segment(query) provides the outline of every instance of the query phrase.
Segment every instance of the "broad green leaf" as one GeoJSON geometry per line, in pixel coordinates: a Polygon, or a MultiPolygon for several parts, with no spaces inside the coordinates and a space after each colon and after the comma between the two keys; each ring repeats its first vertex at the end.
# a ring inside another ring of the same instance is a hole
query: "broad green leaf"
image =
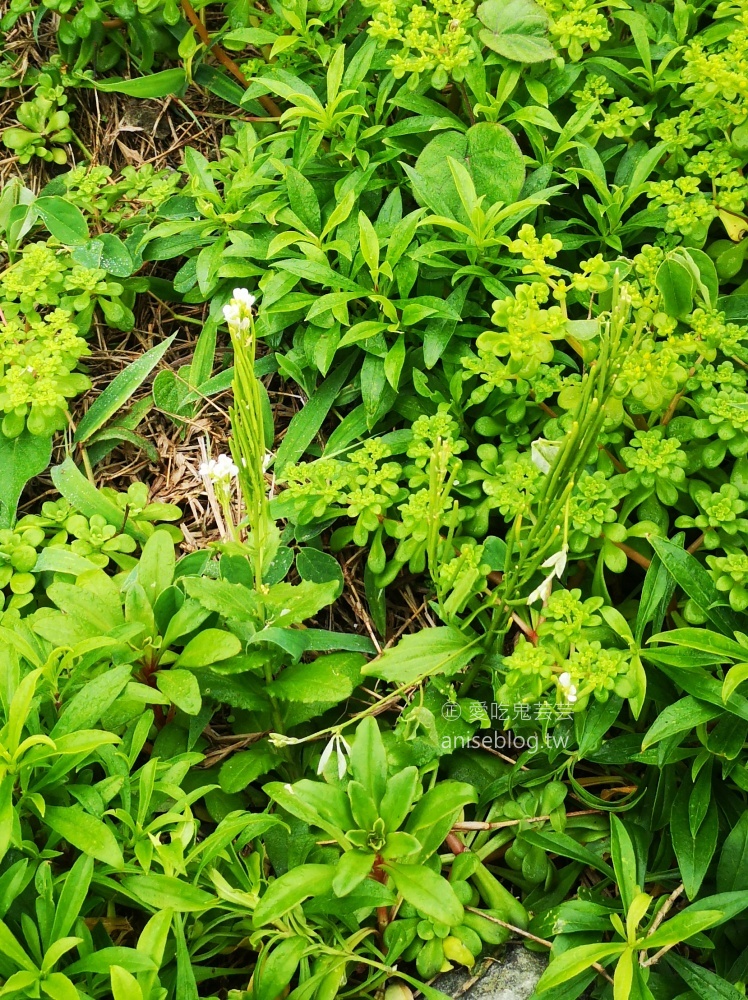
{"type": "Polygon", "coordinates": [[[645,939],[648,949],[658,949],[671,946],[686,940],[707,929],[719,923],[723,915],[720,911],[710,910],[705,910],[693,912],[690,907],[665,921],[652,935],[645,939]]]}
{"type": "Polygon", "coordinates": [[[158,911],[169,908],[176,913],[205,911],[216,904],[216,898],[211,894],[176,877],[158,874],[127,876],[120,881],[124,890],[142,902],[158,911]]]}
{"type": "Polygon", "coordinates": [[[665,259],[658,269],[656,276],[656,285],[662,295],[664,307],[668,315],[674,318],[681,318],[691,311],[693,303],[694,285],[693,277],[689,270],[684,264],[670,257],[665,259]]]}
{"type": "Polygon", "coordinates": [[[335,870],[334,866],[318,864],[304,864],[290,870],[271,883],[255,910],[253,918],[254,926],[258,928],[284,916],[310,896],[319,896],[331,891],[335,870]]]}
{"type": "Polygon", "coordinates": [[[310,945],[306,937],[292,936],[283,939],[271,949],[265,948],[258,959],[253,978],[253,1000],[276,1000],[287,988],[297,969],[302,956],[310,945]]]}
{"type": "Polygon", "coordinates": [[[344,852],[336,866],[335,876],[332,883],[332,887],[336,896],[345,896],[354,890],[371,872],[375,859],[375,853],[356,850],[344,852]]]}
{"type": "Polygon", "coordinates": [[[438,192],[449,208],[452,218],[467,221],[456,183],[448,162],[449,157],[464,166],[473,182],[477,197],[484,196],[484,210],[494,203],[512,204],[518,199],[524,183],[525,175],[524,159],[515,139],[505,126],[494,123],[483,122],[473,126],[465,133],[449,131],[438,134],[419,155],[415,167],[417,174],[438,192]]]}
{"type": "Polygon", "coordinates": [[[748,654],[748,647],[742,645],[728,637],[704,628],[684,627],[653,635],[649,642],[666,642],[710,653],[722,658],[725,662],[731,659],[743,660],[748,654]]]}
{"type": "Polygon", "coordinates": [[[499,0],[488,0],[479,6],[477,13],[478,19],[486,27],[479,32],[480,40],[488,47],[509,60],[522,63],[534,63],[550,60],[557,54],[548,39],[548,17],[543,8],[532,0],[510,0],[506,2],[499,0]]]}
{"type": "Polygon", "coordinates": [[[50,733],[53,739],[90,728],[97,723],[125,688],[131,679],[132,669],[131,665],[115,666],[87,682],[65,706],[57,722],[50,733]]]}
{"type": "Polygon", "coordinates": [[[382,866],[391,876],[398,891],[404,899],[430,919],[453,926],[461,923],[464,913],[463,908],[450,884],[444,878],[425,866],[388,861],[382,866]]]}
{"type": "Polygon", "coordinates": [[[436,851],[444,840],[465,806],[477,802],[477,793],[473,786],[465,782],[443,780],[425,793],[417,803],[407,820],[405,831],[415,837],[422,846],[420,860],[424,860],[436,851]]]}
{"type": "Polygon", "coordinates": [[[156,674],[156,683],[159,690],[168,697],[173,704],[188,715],[197,715],[202,705],[202,700],[198,680],[190,670],[173,668],[166,670],[159,670],[156,674]]]}
{"type": "Polygon", "coordinates": [[[643,738],[642,745],[642,751],[665,739],[682,732],[691,732],[699,725],[706,723],[721,715],[723,711],[719,707],[702,702],[689,695],[666,707],[656,718],[643,738]]]}
{"type": "Polygon", "coordinates": [[[698,892],[715,852],[719,829],[719,821],[716,805],[712,803],[695,836],[691,832],[689,817],[689,802],[691,787],[685,783],[679,790],[673,803],[670,819],[670,828],[674,851],[688,898],[693,899],[698,892]]]}
{"type": "Polygon", "coordinates": [[[133,520],[125,517],[124,512],[115,504],[100,493],[96,488],[80,471],[71,458],[66,458],[61,464],[52,468],[51,475],[54,484],[63,497],[70,501],[73,507],[89,518],[95,515],[100,515],[110,524],[130,535],[143,544],[146,540],[142,531],[134,526],[133,520]]]}
{"type": "Polygon", "coordinates": [[[88,227],[84,216],[80,209],[65,198],[54,196],[46,196],[35,199],[34,207],[53,236],[66,246],[80,246],[86,243],[88,239],[88,227]]]}
{"type": "Polygon", "coordinates": [[[305,703],[342,701],[353,692],[355,685],[352,677],[356,669],[367,663],[364,657],[356,653],[339,653],[316,658],[313,662],[293,665],[282,671],[275,681],[268,684],[268,691],[272,696],[288,701],[305,703]]]}
{"type": "Polygon", "coordinates": [[[195,668],[202,667],[228,659],[239,654],[242,649],[242,642],[234,635],[221,629],[209,628],[202,631],[191,639],[181,652],[176,662],[178,667],[195,668]]]}
{"type": "Polygon", "coordinates": [[[15,520],[17,505],[27,482],[44,471],[49,464],[52,452],[52,438],[33,435],[26,430],[14,438],[7,438],[0,432],[0,467],[2,471],[0,478],[0,528],[10,528],[15,520]]]}
{"type": "Polygon", "coordinates": [[[451,677],[464,667],[481,652],[480,646],[458,629],[450,626],[440,626],[404,636],[397,645],[387,650],[363,669],[364,676],[372,676],[401,685],[408,685],[418,682],[427,676],[442,675],[451,677]]]}
{"type": "Polygon", "coordinates": [[[81,806],[76,804],[65,807],[49,806],[45,809],[44,823],[75,848],[116,869],[121,869],[124,864],[123,856],[112,829],[101,820],[84,811],[81,806]]]}

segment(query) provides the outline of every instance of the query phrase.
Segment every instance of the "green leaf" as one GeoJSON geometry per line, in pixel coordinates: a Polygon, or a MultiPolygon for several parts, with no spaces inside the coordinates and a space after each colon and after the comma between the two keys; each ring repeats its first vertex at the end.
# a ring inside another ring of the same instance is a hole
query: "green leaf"
{"type": "Polygon", "coordinates": [[[627,945],[623,943],[596,944],[584,945],[569,949],[553,959],[536,986],[536,994],[541,994],[558,986],[603,960],[621,954],[627,949],[627,945]]]}
{"type": "Polygon", "coordinates": [[[104,947],[66,967],[66,974],[76,974],[81,972],[108,973],[111,966],[116,965],[131,973],[154,971],[158,968],[152,958],[133,948],[118,946],[104,947]]]}
{"type": "Polygon", "coordinates": [[[31,479],[41,474],[48,467],[52,452],[52,438],[33,435],[26,430],[14,438],[7,438],[0,432],[0,467],[2,471],[0,478],[0,528],[9,528],[14,522],[18,503],[24,488],[31,479]]]}
{"type": "Polygon", "coordinates": [[[722,714],[723,709],[700,701],[690,695],[666,707],[657,717],[645,735],[642,742],[642,751],[665,739],[682,732],[692,732],[697,726],[708,722],[722,714]]]}
{"type": "Polygon", "coordinates": [[[197,715],[202,707],[202,700],[198,681],[194,674],[188,670],[171,668],[167,670],[161,670],[156,673],[156,683],[159,690],[168,697],[175,706],[189,715],[197,715]]]}
{"type": "Polygon", "coordinates": [[[66,246],[80,246],[88,242],[88,227],[84,216],[80,209],[66,199],[58,196],[45,196],[36,199],[34,207],[53,236],[66,246]]]}
{"type": "Polygon", "coordinates": [[[631,838],[621,819],[613,813],[610,820],[611,824],[611,855],[616,876],[617,883],[624,909],[628,911],[635,896],[641,891],[637,883],[637,867],[636,856],[631,838]]]}
{"type": "Polygon", "coordinates": [[[252,1000],[275,1000],[284,993],[295,973],[303,954],[309,946],[308,940],[300,935],[283,939],[270,950],[266,947],[261,954],[256,965],[253,980],[252,1000]]]}
{"type": "Polygon", "coordinates": [[[691,833],[689,817],[689,802],[691,786],[687,782],[681,786],[673,802],[670,819],[670,827],[673,846],[688,899],[693,899],[698,892],[715,852],[719,830],[719,821],[716,805],[712,802],[695,836],[691,833]]]}
{"type": "Polygon", "coordinates": [[[709,970],[688,960],[673,952],[669,952],[665,957],[669,965],[677,972],[692,991],[703,1000],[744,1000],[744,994],[726,981],[709,970]]]}
{"type": "Polygon", "coordinates": [[[716,885],[719,893],[733,891],[748,890],[748,812],[743,812],[723,843],[717,868],[716,885]]]}
{"type": "Polygon", "coordinates": [[[495,203],[512,204],[518,199],[525,180],[524,158],[515,139],[503,125],[484,122],[473,126],[465,133],[450,131],[440,133],[426,146],[417,159],[415,169],[419,177],[425,180],[429,187],[435,190],[447,205],[453,218],[468,221],[448,161],[450,157],[465,167],[474,185],[477,197],[484,196],[484,209],[495,203]]]}
{"type": "Polygon", "coordinates": [[[64,707],[60,716],[50,733],[53,739],[92,728],[119,696],[131,679],[132,665],[112,666],[107,671],[87,682],[64,707]]]}
{"type": "Polygon", "coordinates": [[[478,7],[477,17],[485,27],[479,33],[480,40],[488,47],[511,61],[526,63],[536,63],[554,58],[556,53],[548,38],[548,17],[543,9],[532,0],[511,0],[507,3],[502,0],[489,0],[478,7]]]}
{"type": "Polygon", "coordinates": [[[124,890],[148,906],[158,911],[169,909],[177,913],[205,911],[218,902],[213,895],[176,877],[157,874],[128,876],[120,880],[124,890]]]}
{"type": "Polygon", "coordinates": [[[690,312],[693,304],[694,284],[693,277],[689,269],[683,264],[672,258],[668,258],[659,266],[656,276],[656,285],[663,297],[664,308],[668,315],[674,318],[681,318],[690,312]]]}
{"type": "Polygon", "coordinates": [[[658,949],[671,946],[686,940],[707,929],[719,923],[724,915],[720,911],[710,910],[693,911],[689,907],[665,922],[653,934],[646,938],[646,945],[648,949],[658,949]]]}
{"type": "Polygon", "coordinates": [[[305,864],[288,871],[271,883],[254,911],[253,924],[258,928],[284,916],[310,896],[319,896],[331,892],[335,870],[334,866],[318,864],[305,864]]]}
{"type": "Polygon", "coordinates": [[[704,628],[683,627],[660,633],[651,637],[650,642],[665,642],[714,654],[724,662],[731,660],[744,660],[748,655],[748,647],[742,645],[732,639],[704,628]]]}
{"type": "Polygon", "coordinates": [[[133,97],[151,99],[160,98],[179,93],[183,91],[187,83],[185,71],[181,69],[168,69],[141,77],[128,80],[111,78],[94,82],[93,86],[98,90],[110,93],[118,93],[133,97]]]}
{"type": "Polygon", "coordinates": [[[335,895],[341,897],[350,893],[370,874],[375,860],[375,853],[353,850],[344,852],[337,864],[332,886],[335,895]]]}
{"type": "Polygon", "coordinates": [[[276,475],[280,476],[287,465],[297,462],[320,429],[347,379],[352,365],[352,358],[338,366],[333,374],[328,377],[292,419],[276,455],[275,466],[276,475]]]}
{"type": "Polygon", "coordinates": [[[361,721],[357,727],[350,754],[350,765],[353,776],[363,787],[378,807],[385,792],[387,780],[387,757],[378,723],[369,715],[361,721]]]}
{"type": "Polygon", "coordinates": [[[67,807],[47,806],[44,817],[44,823],[75,848],[116,869],[121,869],[124,864],[122,853],[113,832],[105,823],[84,811],[81,806],[75,804],[67,807]]]}
{"type": "Polygon", "coordinates": [[[415,683],[428,676],[442,675],[451,677],[464,667],[481,652],[480,646],[458,629],[450,626],[440,626],[404,636],[395,647],[387,650],[363,669],[363,675],[376,677],[402,685],[415,683]]]}
{"type": "Polygon", "coordinates": [[[454,926],[461,923],[464,915],[463,908],[450,884],[442,877],[423,865],[409,864],[388,861],[382,867],[390,874],[397,889],[404,899],[431,920],[454,926]]]}
{"type": "Polygon", "coordinates": [[[427,791],[416,804],[407,821],[404,831],[415,837],[422,846],[420,860],[424,860],[436,851],[446,837],[455,821],[466,805],[477,802],[477,792],[472,786],[463,781],[443,780],[427,791]]]}
{"type": "Polygon", "coordinates": [[[296,568],[302,580],[306,580],[316,583],[326,583],[334,580],[338,585],[338,596],[342,593],[344,585],[343,574],[337,559],[329,553],[310,547],[305,547],[300,549],[296,557],[296,568]]]}
{"type": "Polygon", "coordinates": [[[596,854],[566,834],[555,832],[545,832],[537,830],[530,830],[522,833],[523,839],[532,845],[539,847],[546,852],[560,855],[590,866],[615,881],[615,871],[596,854]]]}
{"type": "Polygon", "coordinates": [[[215,628],[209,628],[202,631],[186,645],[176,661],[176,666],[194,668],[210,665],[237,655],[242,651],[242,642],[231,633],[215,628]]]}
{"type": "Polygon", "coordinates": [[[129,365],[119,373],[97,398],[78,425],[73,439],[75,443],[83,443],[105,424],[124,404],[141,385],[169,348],[176,335],[172,335],[129,365]]]}
{"type": "Polygon", "coordinates": [[[117,277],[127,277],[131,275],[135,267],[131,254],[125,245],[118,237],[111,233],[104,233],[93,239],[88,240],[83,246],[77,247],[73,250],[71,255],[74,260],[86,267],[96,269],[100,268],[117,277]]]}
{"type": "Polygon", "coordinates": [[[294,665],[286,668],[267,688],[269,694],[282,700],[302,703],[327,702],[335,703],[343,700],[350,696],[356,685],[352,677],[360,673],[360,667],[366,663],[365,657],[356,653],[340,653],[318,658],[312,662],[294,665]]]}
{"type": "Polygon", "coordinates": [[[250,785],[259,777],[271,770],[280,762],[279,754],[265,743],[254,745],[248,750],[234,754],[223,762],[220,769],[218,781],[223,791],[230,794],[245,790],[250,785]]]}
{"type": "Polygon", "coordinates": [[[717,629],[729,636],[745,629],[745,616],[739,615],[724,606],[720,606],[723,596],[717,590],[707,570],[703,568],[695,557],[671,541],[652,535],[648,539],[653,548],[684,593],[694,601],[717,629]]]}
{"type": "Polygon", "coordinates": [[[110,524],[130,535],[140,542],[145,543],[146,539],[142,531],[136,528],[132,519],[126,518],[123,511],[99,492],[96,488],[79,470],[72,459],[68,457],[60,465],[52,467],[51,476],[54,484],[63,497],[68,500],[74,508],[90,518],[95,515],[100,515],[110,524]]]}

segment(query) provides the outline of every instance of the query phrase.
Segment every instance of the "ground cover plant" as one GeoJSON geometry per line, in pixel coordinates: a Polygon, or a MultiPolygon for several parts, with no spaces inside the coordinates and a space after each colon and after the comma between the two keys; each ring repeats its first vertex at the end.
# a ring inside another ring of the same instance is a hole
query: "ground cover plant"
{"type": "Polygon", "coordinates": [[[0,996],[62,1000],[295,1000],[444,998],[443,971],[472,970],[507,944],[547,955],[538,1000],[744,998],[748,974],[748,263],[748,5],[738,2],[539,0],[226,0],[10,0],[1,7],[0,318],[0,996]]]}

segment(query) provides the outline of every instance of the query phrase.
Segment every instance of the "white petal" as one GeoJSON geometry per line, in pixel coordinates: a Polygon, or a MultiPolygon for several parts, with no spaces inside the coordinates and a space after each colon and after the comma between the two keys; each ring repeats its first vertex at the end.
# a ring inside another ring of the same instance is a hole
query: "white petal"
{"type": "Polygon", "coordinates": [[[335,741],[334,737],[331,737],[321,755],[317,770],[317,774],[322,774],[333,752],[335,741]]]}

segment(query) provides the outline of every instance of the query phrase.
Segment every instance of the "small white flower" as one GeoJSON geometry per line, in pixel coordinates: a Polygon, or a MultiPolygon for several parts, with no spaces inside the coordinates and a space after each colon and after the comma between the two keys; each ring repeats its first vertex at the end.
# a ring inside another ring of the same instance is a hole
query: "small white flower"
{"type": "Polygon", "coordinates": [[[248,311],[250,311],[256,302],[256,298],[245,288],[235,288],[233,291],[233,300],[241,304],[248,311]]]}
{"type": "Polygon", "coordinates": [[[263,457],[262,466],[262,471],[266,472],[275,457],[274,453],[268,450],[263,457]]]}
{"type": "Polygon", "coordinates": [[[561,448],[561,443],[552,441],[543,438],[539,438],[531,443],[531,459],[534,465],[543,473],[549,472],[552,464],[561,448]]]}
{"type": "Polygon", "coordinates": [[[228,454],[220,454],[217,459],[212,459],[201,464],[199,468],[199,475],[215,484],[229,485],[232,479],[236,477],[238,473],[238,468],[228,454]]]}
{"type": "Polygon", "coordinates": [[[574,704],[577,700],[577,687],[572,683],[571,674],[567,671],[563,671],[558,678],[558,686],[567,703],[574,704]]]}
{"type": "Polygon", "coordinates": [[[257,300],[244,288],[234,288],[233,296],[229,303],[223,307],[224,318],[231,328],[239,332],[245,332],[249,330],[252,314],[252,308],[257,300]]]}
{"type": "Polygon", "coordinates": [[[334,751],[337,757],[337,764],[338,776],[341,781],[347,771],[346,753],[350,754],[350,747],[346,740],[337,732],[329,740],[322,753],[317,770],[317,775],[322,774],[334,751]]]}
{"type": "Polygon", "coordinates": [[[560,550],[545,560],[542,564],[542,568],[551,569],[551,577],[555,576],[560,579],[563,574],[566,567],[568,552],[568,545],[564,545],[560,550]]]}
{"type": "Polygon", "coordinates": [[[554,576],[551,574],[543,580],[541,584],[527,597],[526,604],[529,606],[541,599],[544,605],[548,600],[551,594],[554,576]]]}

